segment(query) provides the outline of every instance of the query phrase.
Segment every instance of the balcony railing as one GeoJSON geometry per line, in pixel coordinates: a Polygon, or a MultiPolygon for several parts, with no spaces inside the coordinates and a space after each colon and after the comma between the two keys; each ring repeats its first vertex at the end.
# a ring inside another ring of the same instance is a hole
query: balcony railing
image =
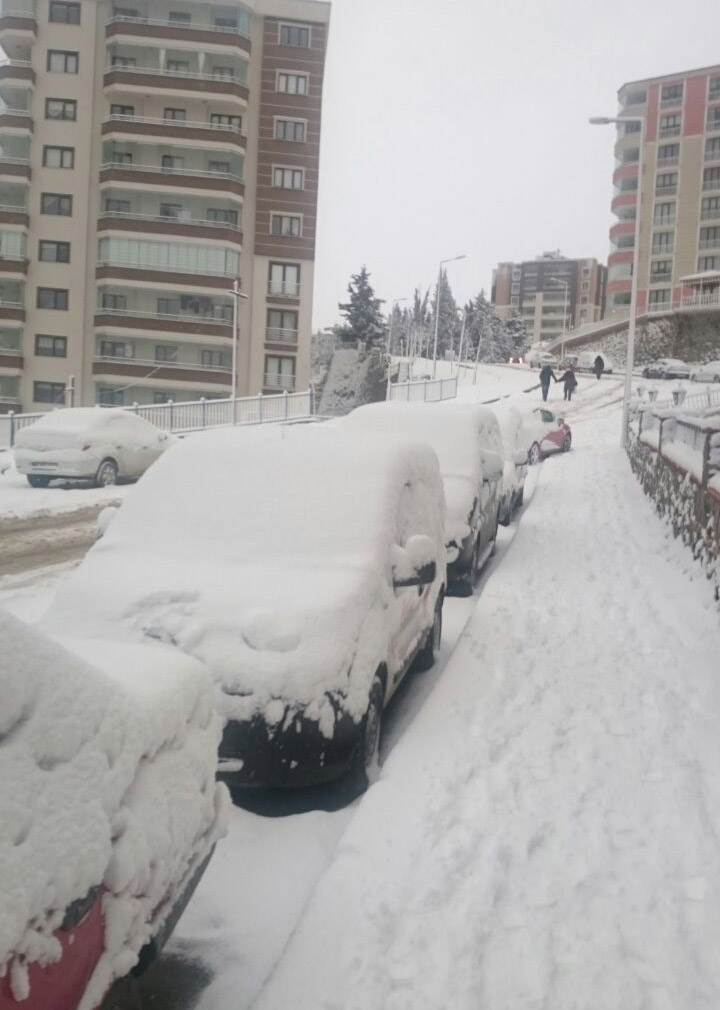
{"type": "MultiPolygon", "coordinates": [[[[111,115],[105,118],[103,122],[107,124],[122,123],[149,125],[160,127],[166,126],[193,129],[209,130],[214,132],[245,136],[241,127],[225,124],[218,124],[204,121],[180,120],[155,117],[128,116],[122,115],[111,115]]],[[[10,110],[3,110],[3,114],[12,114],[10,110]]],[[[28,115],[30,113],[14,113],[28,115]]]]}
{"type": "Polygon", "coordinates": [[[659,136],[664,137],[679,136],[681,133],[681,125],[675,126],[667,126],[659,128],[659,136]]]}
{"type": "Polygon", "coordinates": [[[711,132],[720,131],[720,118],[716,117],[709,117],[706,126],[707,130],[711,132]]]}
{"type": "Polygon", "coordinates": [[[240,227],[238,223],[224,222],[202,218],[180,216],[176,215],[154,215],[130,212],[108,211],[101,210],[98,217],[131,221],[135,220],[156,222],[165,224],[190,225],[212,229],[232,230],[240,233],[240,227]]]}
{"type": "Polygon", "coordinates": [[[235,84],[247,88],[247,76],[201,73],[186,71],[179,71],[165,68],[149,67],[134,65],[127,66],[120,64],[111,64],[105,67],[105,74],[119,72],[131,74],[178,78],[182,79],[215,83],[220,82],[235,84]]]}
{"type": "Polygon", "coordinates": [[[300,294],[300,287],[299,283],[289,282],[276,282],[270,281],[268,284],[268,294],[272,297],[279,298],[283,297],[292,298],[298,298],[300,294]]]}
{"type": "Polygon", "coordinates": [[[656,195],[675,195],[677,192],[677,184],[673,184],[671,185],[656,185],[655,190],[656,195]]]}
{"type": "Polygon", "coordinates": [[[702,187],[704,191],[711,190],[716,190],[720,189],[720,176],[707,179],[703,179],[703,183],[702,187]]]}
{"type": "Polygon", "coordinates": [[[710,238],[700,239],[699,244],[699,250],[705,250],[720,249],[720,235],[716,238],[710,238]]]}
{"type": "Polygon", "coordinates": [[[8,205],[0,204],[0,213],[8,213],[27,214],[28,212],[27,207],[22,205],[8,205]]]}
{"type": "Polygon", "coordinates": [[[697,294],[681,298],[681,307],[686,308],[696,308],[720,306],[720,290],[705,294],[697,294]]]}
{"type": "Polygon", "coordinates": [[[275,389],[289,391],[294,391],[297,378],[293,375],[288,375],[277,373],[265,373],[264,382],[264,387],[270,389],[275,389]]]}
{"type": "Polygon", "coordinates": [[[238,26],[223,26],[187,21],[177,21],[169,19],[145,18],[137,16],[127,16],[115,15],[105,23],[110,24],[126,23],[130,24],[145,25],[153,27],[193,29],[205,32],[212,32],[222,35],[240,36],[244,38],[249,38],[249,34],[238,26]]]}
{"type": "Polygon", "coordinates": [[[674,215],[667,217],[659,217],[653,219],[653,226],[657,228],[667,227],[671,227],[675,225],[676,221],[676,217],[674,215]]]}
{"type": "Polygon", "coordinates": [[[720,207],[716,208],[706,209],[701,210],[701,220],[720,220],[720,207]]]}
{"type": "Polygon", "coordinates": [[[672,272],[667,272],[665,273],[651,273],[649,279],[649,284],[665,283],[670,281],[672,277],[672,272]]]}
{"type": "Polygon", "coordinates": [[[674,250],[674,245],[670,244],[672,245],[666,246],[660,246],[652,245],[651,250],[651,254],[656,256],[669,255],[673,254],[674,250]]]}
{"type": "Polygon", "coordinates": [[[212,179],[223,179],[243,184],[244,176],[231,172],[212,171],[207,169],[176,168],[153,165],[146,165],[134,163],[128,163],[111,161],[101,164],[101,170],[120,169],[132,172],[145,173],[151,173],[159,175],[170,175],[180,177],[212,179]]]}
{"type": "Polygon", "coordinates": [[[227,327],[232,325],[232,307],[228,306],[228,310],[225,314],[218,306],[213,314],[181,313],[174,314],[154,312],[149,310],[143,310],[120,308],[108,308],[100,305],[95,308],[95,313],[105,315],[120,317],[128,317],[142,319],[154,319],[171,322],[193,322],[227,327]]]}
{"type": "Polygon", "coordinates": [[[101,268],[105,267],[123,269],[144,270],[144,271],[174,274],[191,274],[195,276],[233,278],[237,277],[237,271],[229,268],[225,270],[201,270],[193,266],[173,266],[156,263],[144,263],[136,260],[128,261],[117,259],[105,259],[99,258],[96,265],[101,268]]]}
{"type": "Polygon", "coordinates": [[[109,363],[145,367],[152,371],[165,368],[178,370],[216,372],[231,373],[231,365],[207,365],[195,362],[142,359],[133,357],[96,354],[93,360],[97,363],[109,363]]]}
{"type": "Polygon", "coordinates": [[[670,167],[675,166],[679,164],[679,155],[674,155],[666,157],[658,157],[657,162],[658,167],[670,167]]]}
{"type": "Polygon", "coordinates": [[[705,151],[704,158],[705,161],[708,162],[720,161],[720,148],[715,149],[710,149],[705,151]]]}
{"type": "Polygon", "coordinates": [[[273,343],[283,343],[291,345],[296,345],[298,341],[298,330],[268,327],[266,330],[266,341],[273,343]]]}
{"type": "Polygon", "coordinates": [[[681,94],[680,96],[671,98],[662,98],[660,104],[660,109],[666,109],[670,108],[681,107],[683,102],[683,97],[681,94]]]}

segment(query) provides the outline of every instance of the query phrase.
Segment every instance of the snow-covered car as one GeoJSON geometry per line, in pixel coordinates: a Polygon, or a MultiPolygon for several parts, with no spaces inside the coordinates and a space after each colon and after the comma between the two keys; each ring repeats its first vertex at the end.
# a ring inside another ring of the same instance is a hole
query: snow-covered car
{"type": "Polygon", "coordinates": [[[499,424],[503,447],[504,460],[502,498],[498,517],[501,525],[508,526],[515,511],[522,505],[524,497],[524,487],[527,473],[529,453],[533,441],[520,411],[512,405],[500,404],[493,408],[499,424]]]}
{"type": "Polygon", "coordinates": [[[66,629],[90,624],[102,633],[127,642],[163,642],[204,662],[216,678],[218,703],[227,721],[221,752],[221,771],[237,785],[300,785],[338,778],[350,767],[361,781],[375,757],[383,708],[410,667],[429,668],[440,645],[446,574],[443,531],[443,489],[436,456],[428,446],[396,438],[368,437],[322,424],[212,430],[180,443],[149,471],[57,595],[49,616],[66,629]]]}
{"type": "Polygon", "coordinates": [[[530,438],[530,446],[528,454],[528,461],[529,465],[535,465],[546,456],[558,452],[568,452],[572,447],[572,433],[570,427],[563,418],[558,416],[551,410],[545,407],[539,407],[530,412],[523,415],[523,421],[530,438]]]}
{"type": "Polygon", "coordinates": [[[690,376],[691,381],[697,382],[720,383],[720,360],[713,360],[695,368],[691,371],[690,376]]]}
{"type": "Polygon", "coordinates": [[[540,368],[548,364],[552,367],[556,367],[559,362],[558,357],[548,352],[534,351],[531,350],[528,354],[526,361],[531,369],[540,368]]]}
{"type": "Polygon", "coordinates": [[[24,474],[32,487],[47,487],[53,479],[92,480],[98,487],[116,484],[118,479],[139,478],[176,439],[128,410],[92,407],[87,408],[65,408],[49,412],[31,424],[21,429],[16,436],[14,454],[16,468],[19,473],[24,474]]]}
{"type": "Polygon", "coordinates": [[[686,363],[678,359],[660,359],[643,367],[642,374],[643,378],[668,379],[686,379],[690,377],[690,366],[686,363]]]}
{"type": "Polygon", "coordinates": [[[612,374],[614,370],[614,365],[612,360],[605,352],[593,349],[582,351],[575,355],[567,355],[566,367],[572,364],[579,371],[584,371],[591,372],[595,370],[595,362],[599,356],[603,362],[603,374],[612,374]]]}
{"type": "Polygon", "coordinates": [[[226,788],[215,783],[216,753],[222,726],[215,709],[212,680],[199,662],[159,644],[130,645],[93,639],[54,639],[0,611],[0,1010],[94,1010],[114,979],[147,965],[165,942],[196,885],[224,828],[227,803],[226,788]]]}
{"type": "Polygon", "coordinates": [[[361,406],[345,417],[342,423],[349,431],[402,435],[423,440],[430,445],[438,457],[446,501],[445,535],[449,595],[471,595],[477,575],[493,551],[497,534],[499,512],[502,494],[503,446],[497,418],[489,408],[477,405],[452,403],[434,404],[395,402],[383,402],[361,406]]]}

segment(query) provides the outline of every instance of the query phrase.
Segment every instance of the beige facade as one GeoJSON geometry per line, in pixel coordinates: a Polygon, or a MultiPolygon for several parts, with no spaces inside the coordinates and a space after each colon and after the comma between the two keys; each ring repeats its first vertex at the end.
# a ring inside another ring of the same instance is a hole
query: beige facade
{"type": "Polygon", "coordinates": [[[330,5],[318,0],[251,0],[243,5],[180,0],[13,0],[12,11],[0,15],[0,42],[8,59],[0,67],[0,410],[42,410],[63,402],[72,376],[76,403],[146,403],[230,395],[233,336],[233,282],[237,277],[248,300],[238,300],[238,395],[308,388],[322,89],[330,5]]]}

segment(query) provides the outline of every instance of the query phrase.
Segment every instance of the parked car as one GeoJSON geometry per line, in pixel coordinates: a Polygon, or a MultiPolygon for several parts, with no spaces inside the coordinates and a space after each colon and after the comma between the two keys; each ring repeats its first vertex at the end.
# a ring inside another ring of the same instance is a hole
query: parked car
{"type": "Polygon", "coordinates": [[[614,370],[614,365],[611,358],[604,352],[597,350],[586,350],[574,355],[568,356],[568,364],[572,363],[577,371],[586,371],[591,372],[595,370],[595,362],[598,356],[602,358],[604,365],[603,374],[612,374],[614,370]]]}
{"type": "Polygon", "coordinates": [[[182,442],[153,467],[123,505],[54,601],[53,617],[71,628],[92,619],[117,641],[165,643],[204,662],[216,679],[218,704],[227,721],[221,749],[220,772],[238,786],[295,786],[330,780],[350,770],[361,783],[376,754],[383,709],[410,668],[423,669],[432,665],[440,643],[446,579],[443,532],[443,490],[436,456],[428,446],[396,438],[373,437],[321,424],[210,430],[182,442]]]}
{"type": "Polygon", "coordinates": [[[504,452],[497,418],[489,408],[476,405],[451,403],[435,404],[397,402],[383,402],[363,406],[351,412],[342,422],[349,431],[404,435],[426,441],[437,454],[443,481],[446,505],[445,538],[449,595],[471,596],[478,574],[494,550],[502,492],[504,452]]]}
{"type": "Polygon", "coordinates": [[[93,407],[89,408],[65,408],[49,412],[17,433],[14,453],[16,469],[25,476],[32,487],[47,487],[53,479],[91,480],[98,486],[113,485],[120,479],[140,477],[176,439],[130,411],[121,409],[93,407]]]}
{"type": "Polygon", "coordinates": [[[690,380],[694,382],[705,382],[720,383],[720,360],[715,360],[706,363],[693,369],[690,374],[690,380]]]}
{"type": "Polygon", "coordinates": [[[690,377],[690,366],[678,359],[671,359],[660,359],[645,366],[642,371],[643,378],[668,379],[686,379],[690,377]]]}
{"type": "Polygon", "coordinates": [[[545,407],[539,407],[524,417],[524,422],[527,427],[531,441],[528,456],[529,465],[536,465],[544,457],[556,452],[568,452],[572,447],[572,434],[571,429],[564,419],[545,407]]]}
{"type": "Polygon", "coordinates": [[[531,350],[526,359],[528,364],[531,369],[540,368],[547,364],[554,368],[558,365],[559,361],[558,357],[547,352],[535,351],[531,350]]]}
{"type": "Polygon", "coordinates": [[[509,525],[516,510],[522,505],[524,498],[524,489],[528,465],[528,459],[532,440],[527,426],[520,411],[514,406],[501,404],[494,408],[498,421],[502,438],[504,459],[502,497],[499,513],[499,523],[505,526],[509,525]]]}
{"type": "Polygon", "coordinates": [[[82,642],[52,638],[0,611],[0,958],[0,1010],[72,1010],[97,1007],[114,979],[147,966],[162,948],[197,884],[224,829],[226,790],[215,782],[216,752],[222,728],[213,704],[213,682],[198,662],[156,643],[130,647],[86,637],[82,642]]]}

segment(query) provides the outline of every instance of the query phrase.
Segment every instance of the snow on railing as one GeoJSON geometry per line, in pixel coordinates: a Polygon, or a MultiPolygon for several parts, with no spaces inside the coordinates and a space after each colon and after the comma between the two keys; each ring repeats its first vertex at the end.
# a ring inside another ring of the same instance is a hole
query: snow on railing
{"type": "Polygon", "coordinates": [[[421,402],[437,402],[457,398],[458,375],[451,378],[414,380],[400,383],[389,383],[387,399],[392,401],[421,402]]]}

